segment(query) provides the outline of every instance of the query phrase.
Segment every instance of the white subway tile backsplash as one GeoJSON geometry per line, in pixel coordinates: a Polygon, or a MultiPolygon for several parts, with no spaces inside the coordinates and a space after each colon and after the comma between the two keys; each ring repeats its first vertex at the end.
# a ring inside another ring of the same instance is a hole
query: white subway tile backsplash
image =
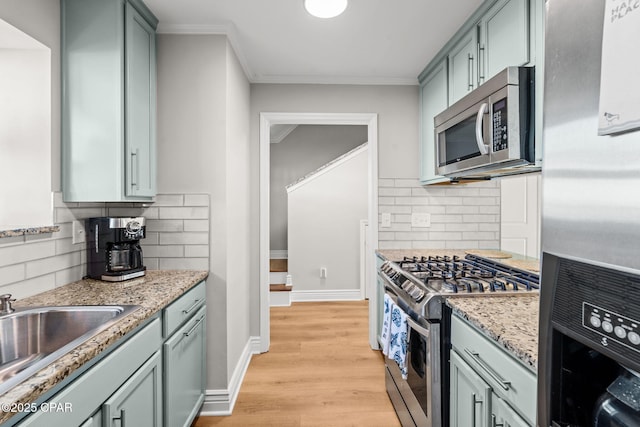
{"type": "Polygon", "coordinates": [[[0,286],[19,281],[26,279],[25,272],[25,268],[23,264],[16,264],[5,267],[0,268],[0,286]]]}
{"type": "Polygon", "coordinates": [[[193,232],[209,232],[209,219],[203,220],[196,220],[186,219],[183,221],[184,225],[184,231],[193,232]]]}
{"type": "Polygon", "coordinates": [[[379,227],[379,249],[390,249],[423,248],[427,249],[448,248],[454,249],[499,248],[500,236],[500,181],[492,181],[446,186],[421,186],[417,180],[409,179],[379,179],[379,213],[392,213],[390,227],[379,227]],[[411,228],[411,213],[431,213],[431,228],[411,228]]]}
{"type": "Polygon", "coordinates": [[[185,196],[181,194],[165,194],[161,195],[156,195],[153,205],[154,207],[165,206],[185,206],[185,196]]]}
{"type": "Polygon", "coordinates": [[[209,207],[209,196],[206,194],[185,194],[184,197],[184,206],[204,206],[209,207]]]}
{"type": "Polygon", "coordinates": [[[159,218],[164,220],[167,219],[206,219],[209,215],[209,211],[208,207],[161,207],[159,213],[159,218]]]}
{"type": "Polygon", "coordinates": [[[12,237],[0,239],[0,293],[11,293],[18,299],[78,280],[86,275],[86,243],[72,244],[72,222],[76,220],[83,221],[87,218],[101,216],[144,216],[147,220],[147,236],[142,242],[144,262],[148,269],[209,269],[209,194],[174,194],[158,195],[155,203],[64,203],[60,192],[54,194],[54,207],[55,225],[59,226],[60,231],[55,233],[12,237]]]}
{"type": "Polygon", "coordinates": [[[147,232],[177,232],[184,231],[184,220],[180,219],[168,220],[159,220],[153,219],[146,221],[146,228],[147,232]]]}
{"type": "Polygon", "coordinates": [[[208,258],[159,258],[159,269],[164,270],[181,270],[185,269],[190,270],[208,270],[209,268],[208,258]]]}
{"type": "Polygon", "coordinates": [[[178,244],[195,245],[208,244],[208,233],[196,232],[184,232],[180,233],[163,233],[159,234],[159,245],[173,245],[178,244]]]}

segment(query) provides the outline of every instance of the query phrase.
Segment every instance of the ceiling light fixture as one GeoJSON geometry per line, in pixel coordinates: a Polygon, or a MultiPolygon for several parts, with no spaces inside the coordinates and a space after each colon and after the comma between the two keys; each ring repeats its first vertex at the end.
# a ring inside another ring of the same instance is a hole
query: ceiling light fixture
{"type": "Polygon", "coordinates": [[[324,18],[333,18],[343,13],[347,6],[347,0],[303,0],[306,11],[315,17],[324,18]]]}

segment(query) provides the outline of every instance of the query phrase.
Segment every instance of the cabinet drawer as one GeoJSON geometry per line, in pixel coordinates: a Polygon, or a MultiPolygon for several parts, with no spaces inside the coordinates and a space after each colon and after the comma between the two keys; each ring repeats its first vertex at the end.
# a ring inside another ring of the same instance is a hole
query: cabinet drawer
{"type": "Polygon", "coordinates": [[[451,328],[451,342],[453,347],[474,370],[480,374],[498,396],[504,399],[511,405],[531,424],[535,424],[536,414],[536,375],[529,370],[512,356],[458,317],[452,315],[451,328]]]}
{"type": "Polygon", "coordinates": [[[163,331],[164,337],[168,337],[174,333],[176,329],[195,314],[201,306],[205,304],[206,296],[206,286],[204,281],[190,290],[163,310],[164,322],[163,331]]]}

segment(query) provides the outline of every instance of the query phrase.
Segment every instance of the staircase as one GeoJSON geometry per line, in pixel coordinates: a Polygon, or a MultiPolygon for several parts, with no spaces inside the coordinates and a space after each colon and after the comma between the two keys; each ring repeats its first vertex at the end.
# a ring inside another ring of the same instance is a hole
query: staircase
{"type": "Polygon", "coordinates": [[[270,306],[291,306],[291,294],[292,286],[286,284],[286,280],[288,269],[288,259],[270,259],[270,306]]]}

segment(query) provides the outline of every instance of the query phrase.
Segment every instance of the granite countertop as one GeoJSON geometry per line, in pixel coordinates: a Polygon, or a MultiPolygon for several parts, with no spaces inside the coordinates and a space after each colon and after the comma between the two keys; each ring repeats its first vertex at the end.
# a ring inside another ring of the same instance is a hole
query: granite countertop
{"type": "MultiPolygon", "coordinates": [[[[74,305],[138,305],[142,307],[125,317],[112,326],[86,341],[4,394],[0,396],[0,405],[20,403],[24,404],[34,402],[43,394],[65,379],[84,364],[101,353],[114,343],[175,300],[208,276],[208,271],[165,271],[149,270],[144,277],[121,282],[112,283],[89,279],[78,281],[58,288],[16,301],[14,307],[74,305]]],[[[0,411],[0,424],[15,414],[0,411]]]]}
{"type": "Polygon", "coordinates": [[[507,296],[494,296],[479,298],[448,298],[446,304],[451,307],[453,312],[477,327],[482,333],[512,354],[534,372],[537,372],[538,348],[539,292],[507,296]]]}

